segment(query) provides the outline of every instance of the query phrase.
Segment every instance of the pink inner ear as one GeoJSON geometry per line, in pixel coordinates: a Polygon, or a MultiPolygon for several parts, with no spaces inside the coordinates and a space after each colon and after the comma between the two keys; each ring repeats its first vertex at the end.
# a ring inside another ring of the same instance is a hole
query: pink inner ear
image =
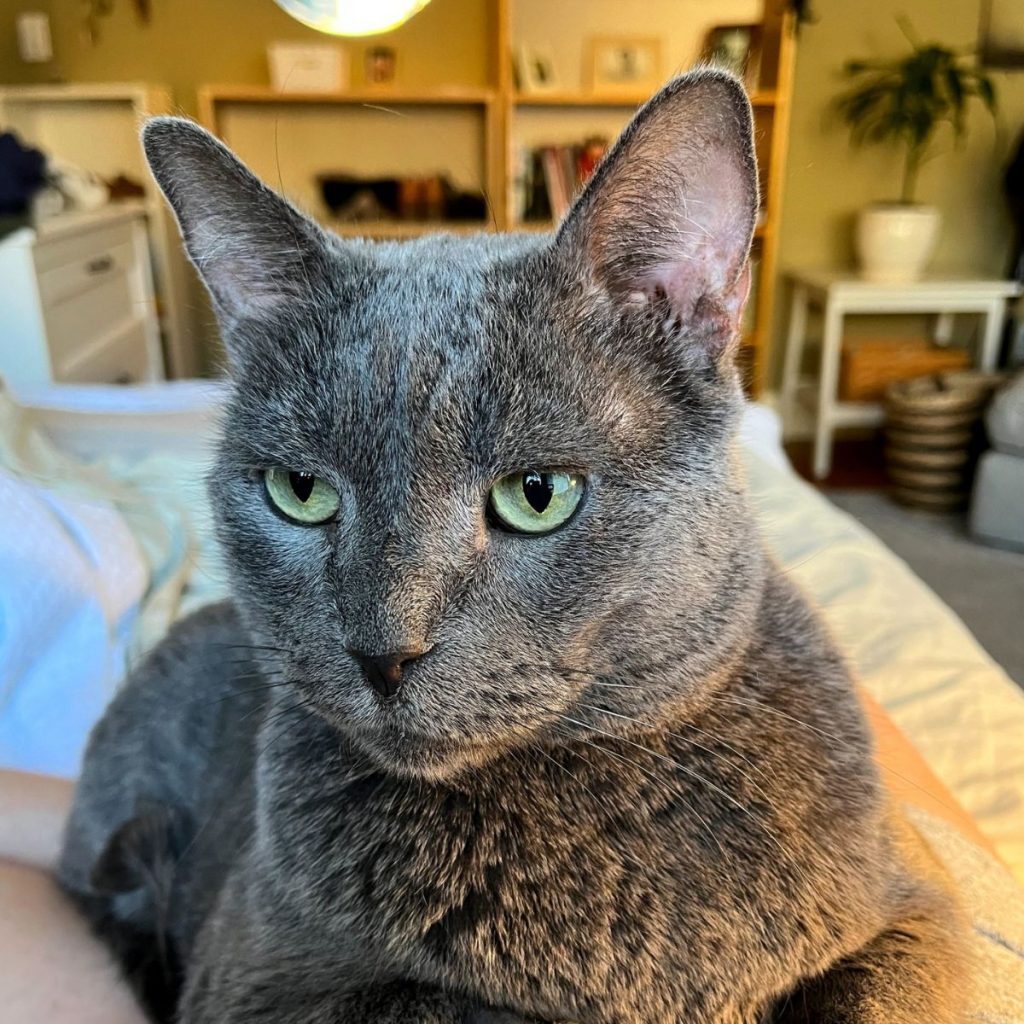
{"type": "Polygon", "coordinates": [[[656,246],[657,258],[645,269],[640,269],[634,287],[650,294],[660,291],[668,298],[677,319],[684,323],[706,319],[710,314],[736,325],[749,293],[750,277],[746,256],[751,234],[751,201],[748,183],[732,158],[712,150],[701,157],[686,189],[670,212],[656,246]]]}
{"type": "Polygon", "coordinates": [[[671,311],[666,326],[712,349],[725,349],[735,334],[750,285],[744,272],[757,210],[757,175],[749,105],[738,82],[716,72],[700,71],[673,81],[640,112],[595,176],[558,235],[570,252],[583,254],[584,269],[591,281],[621,301],[633,302],[657,296],[666,299],[671,311]]]}

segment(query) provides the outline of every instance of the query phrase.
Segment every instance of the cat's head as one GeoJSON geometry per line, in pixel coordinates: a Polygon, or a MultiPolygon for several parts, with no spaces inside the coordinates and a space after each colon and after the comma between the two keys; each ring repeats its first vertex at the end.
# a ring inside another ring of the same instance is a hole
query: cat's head
{"type": "Polygon", "coordinates": [[[238,604],[259,642],[277,650],[275,665],[313,707],[388,770],[439,778],[523,744],[627,731],[687,708],[748,639],[763,572],[733,462],[732,439],[741,398],[733,358],[748,282],[747,257],[758,204],[749,105],[735,79],[702,70],[676,80],[639,112],[553,237],[434,237],[398,245],[345,242],[328,235],[258,181],[214,138],[189,122],[163,118],[148,123],[143,140],[153,170],[176,212],[189,250],[214,299],[236,382],[210,493],[238,604]]]}

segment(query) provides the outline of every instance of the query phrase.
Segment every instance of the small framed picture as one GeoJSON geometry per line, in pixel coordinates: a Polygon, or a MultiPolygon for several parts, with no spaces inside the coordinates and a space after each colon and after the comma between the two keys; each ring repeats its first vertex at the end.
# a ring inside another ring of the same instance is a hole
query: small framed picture
{"type": "Polygon", "coordinates": [[[588,80],[585,84],[594,94],[635,96],[654,92],[662,83],[662,65],[661,42],[658,38],[596,37],[589,40],[585,64],[588,80]]]}
{"type": "Polygon", "coordinates": [[[367,85],[381,86],[386,85],[393,85],[395,81],[397,60],[396,52],[392,47],[378,45],[367,49],[364,56],[364,78],[367,85]]]}
{"type": "Polygon", "coordinates": [[[703,61],[732,72],[743,81],[749,92],[757,89],[760,72],[760,24],[739,24],[713,27],[708,33],[702,55],[703,61]]]}
{"type": "Polygon", "coordinates": [[[519,91],[525,94],[535,94],[554,91],[558,88],[559,84],[551,54],[548,50],[524,45],[516,50],[514,65],[516,84],[519,91]]]}
{"type": "Polygon", "coordinates": [[[1024,0],[985,0],[982,4],[982,14],[979,47],[981,62],[985,67],[1023,70],[1024,66],[1024,0]]]}

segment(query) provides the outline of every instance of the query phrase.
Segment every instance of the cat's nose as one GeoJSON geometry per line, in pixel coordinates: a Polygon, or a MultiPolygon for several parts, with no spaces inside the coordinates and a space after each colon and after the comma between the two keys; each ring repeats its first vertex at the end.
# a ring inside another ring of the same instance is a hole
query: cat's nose
{"type": "Polygon", "coordinates": [[[371,655],[351,648],[348,652],[360,666],[368,683],[382,699],[387,700],[394,698],[402,686],[404,673],[407,666],[428,652],[429,648],[401,650],[380,655],[371,655]]]}

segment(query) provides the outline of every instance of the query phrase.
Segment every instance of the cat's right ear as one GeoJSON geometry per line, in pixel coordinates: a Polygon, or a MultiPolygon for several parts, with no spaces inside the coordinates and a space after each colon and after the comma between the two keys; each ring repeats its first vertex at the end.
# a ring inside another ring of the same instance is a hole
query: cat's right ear
{"type": "Polygon", "coordinates": [[[559,228],[555,247],[588,288],[626,305],[657,303],[664,308],[664,327],[683,347],[718,362],[734,352],[750,279],[747,261],[758,208],[758,184],[750,106],[740,81],[725,72],[702,68],[674,79],[642,108],[603,161],[559,228]]]}
{"type": "Polygon", "coordinates": [[[159,116],[148,121],[142,131],[143,148],[153,174],[175,214],[189,255],[211,294],[223,326],[227,327],[239,320],[272,316],[309,294],[324,280],[329,245],[321,229],[254,176],[219,140],[191,120],[159,116]]]}

